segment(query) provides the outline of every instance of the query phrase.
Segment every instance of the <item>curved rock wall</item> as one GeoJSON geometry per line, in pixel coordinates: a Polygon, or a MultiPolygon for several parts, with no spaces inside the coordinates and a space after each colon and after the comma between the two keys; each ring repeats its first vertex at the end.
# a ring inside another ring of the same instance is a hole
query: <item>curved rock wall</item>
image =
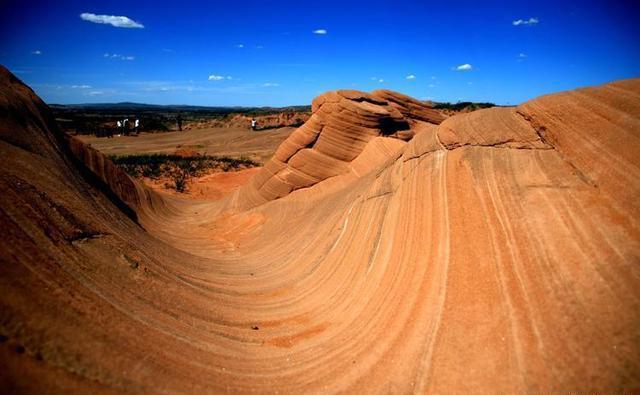
{"type": "MultiPolygon", "coordinates": [[[[133,222],[76,166],[42,104],[28,88],[0,73],[4,116],[0,123],[0,388],[7,393],[359,393],[544,393],[631,392],[640,386],[640,230],[638,194],[640,175],[640,86],[637,79],[543,97],[510,109],[493,109],[455,116],[437,125],[408,115],[380,98],[350,91],[328,93],[315,101],[312,119],[292,135],[255,185],[225,202],[189,201],[146,195],[136,209],[144,229],[133,222]],[[402,138],[407,130],[415,137],[406,142],[402,138]]],[[[126,200],[130,191],[96,152],[76,147],[78,155],[126,200]]]]}
{"type": "MultiPolygon", "coordinates": [[[[384,138],[405,141],[413,137],[417,121],[426,121],[436,124],[442,121],[443,117],[426,105],[398,94],[393,94],[388,91],[377,91],[370,95],[364,92],[341,90],[320,95],[312,102],[312,114],[309,120],[289,136],[280,146],[274,156],[246,187],[239,192],[235,201],[240,209],[246,209],[285,196],[298,189],[311,187],[324,180],[354,171],[354,162],[362,170],[362,154],[371,142],[384,138]]],[[[381,163],[395,154],[403,144],[399,142],[389,142],[385,145],[395,147],[386,156],[374,155],[365,156],[368,161],[381,163]]]]}

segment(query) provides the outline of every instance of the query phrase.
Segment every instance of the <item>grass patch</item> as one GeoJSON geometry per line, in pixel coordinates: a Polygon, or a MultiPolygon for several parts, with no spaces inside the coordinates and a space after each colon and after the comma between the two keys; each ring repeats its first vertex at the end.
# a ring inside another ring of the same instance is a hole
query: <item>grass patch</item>
{"type": "Polygon", "coordinates": [[[260,166],[260,164],[245,157],[235,158],[206,155],[186,156],[166,154],[142,154],[140,155],[133,155],[111,156],[111,160],[128,174],[136,178],[148,177],[152,179],[167,178],[173,180],[173,184],[168,186],[179,192],[185,192],[187,188],[187,182],[192,177],[198,177],[215,172],[230,172],[260,166]]]}

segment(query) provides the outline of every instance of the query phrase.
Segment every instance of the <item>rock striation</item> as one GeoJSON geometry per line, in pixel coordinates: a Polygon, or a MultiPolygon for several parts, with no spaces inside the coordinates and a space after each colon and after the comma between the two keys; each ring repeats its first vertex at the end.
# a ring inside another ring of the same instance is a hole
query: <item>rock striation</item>
{"type": "Polygon", "coordinates": [[[326,93],[316,98],[312,104],[312,114],[308,121],[289,136],[277,150],[274,156],[246,187],[239,192],[240,208],[244,209],[283,197],[294,191],[312,186],[327,179],[352,172],[356,174],[362,171],[363,162],[368,162],[370,169],[377,162],[384,162],[409,140],[413,137],[416,122],[440,123],[444,118],[437,112],[426,105],[403,95],[386,91],[377,91],[372,94],[349,90],[341,90],[326,93]],[[373,154],[365,148],[370,145],[379,147],[378,151],[383,151],[383,155],[373,154]]]}
{"type": "Polygon", "coordinates": [[[635,79],[545,96],[512,108],[493,108],[443,119],[428,106],[393,92],[330,91],[314,100],[312,117],[284,142],[272,160],[239,192],[219,201],[192,201],[154,194],[118,172],[100,153],[58,132],[45,103],[5,69],[0,69],[0,388],[7,393],[448,393],[455,392],[542,393],[632,392],[640,387],[640,118],[640,80],[635,79]]]}

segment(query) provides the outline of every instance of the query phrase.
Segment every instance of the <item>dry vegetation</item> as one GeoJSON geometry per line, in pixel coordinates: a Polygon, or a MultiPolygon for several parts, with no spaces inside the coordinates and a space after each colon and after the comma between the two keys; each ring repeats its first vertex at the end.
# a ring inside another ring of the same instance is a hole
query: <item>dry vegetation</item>
{"type": "Polygon", "coordinates": [[[112,156],[111,160],[126,171],[130,175],[136,178],[167,179],[171,180],[173,184],[167,182],[166,186],[180,192],[185,192],[188,180],[193,177],[200,177],[211,173],[237,171],[259,166],[260,164],[244,157],[236,158],[205,155],[197,155],[187,156],[172,154],[143,154],[139,155],[132,155],[112,156]]]}

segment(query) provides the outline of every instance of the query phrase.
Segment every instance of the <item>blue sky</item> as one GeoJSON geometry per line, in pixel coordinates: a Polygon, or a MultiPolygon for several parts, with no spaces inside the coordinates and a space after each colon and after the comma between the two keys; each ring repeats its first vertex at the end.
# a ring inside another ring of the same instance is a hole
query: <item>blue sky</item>
{"type": "Polygon", "coordinates": [[[76,103],[129,101],[162,104],[269,106],[306,104],[323,91],[345,88],[369,91],[380,88],[393,89],[421,99],[444,101],[490,101],[502,104],[517,104],[542,94],[640,76],[640,13],[632,1],[441,2],[419,1],[219,1],[198,2],[182,1],[5,1],[0,6],[0,63],[12,70],[48,103],[76,103]]]}

